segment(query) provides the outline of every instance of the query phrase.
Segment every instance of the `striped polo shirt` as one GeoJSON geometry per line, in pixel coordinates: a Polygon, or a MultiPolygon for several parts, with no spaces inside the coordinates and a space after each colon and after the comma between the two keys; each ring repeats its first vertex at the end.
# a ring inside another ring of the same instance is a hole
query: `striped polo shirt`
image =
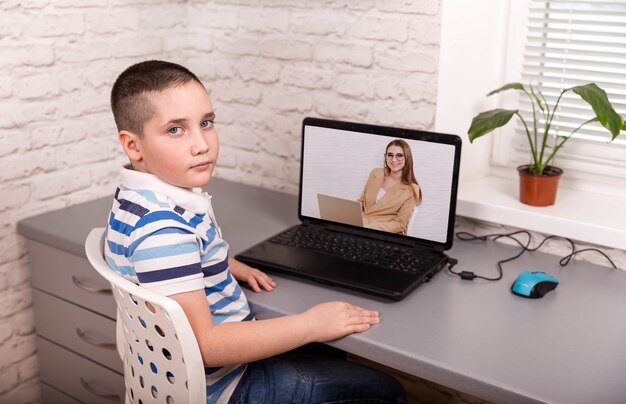
{"type": "MultiPolygon", "coordinates": [[[[133,282],[164,296],[204,289],[215,324],[230,322],[254,320],[246,298],[241,288],[228,269],[228,244],[223,240],[211,207],[211,196],[196,189],[192,191],[171,185],[150,174],[123,168],[121,172],[121,182],[115,194],[106,231],[105,257],[108,265],[133,282]]],[[[245,369],[245,364],[205,369],[207,388],[207,402],[227,402],[245,369]]]]}

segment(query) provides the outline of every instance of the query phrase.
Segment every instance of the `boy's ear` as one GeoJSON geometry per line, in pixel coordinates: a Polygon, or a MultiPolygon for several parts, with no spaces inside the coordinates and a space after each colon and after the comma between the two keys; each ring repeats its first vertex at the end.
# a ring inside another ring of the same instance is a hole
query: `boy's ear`
{"type": "Polygon", "coordinates": [[[126,130],[121,130],[118,134],[118,139],[124,150],[129,159],[133,162],[137,162],[141,161],[142,157],[140,137],[133,133],[126,130]]]}

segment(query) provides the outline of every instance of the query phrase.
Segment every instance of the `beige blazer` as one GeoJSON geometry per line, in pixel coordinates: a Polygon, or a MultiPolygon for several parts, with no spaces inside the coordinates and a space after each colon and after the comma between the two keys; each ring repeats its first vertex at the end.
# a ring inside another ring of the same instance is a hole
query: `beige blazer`
{"type": "Polygon", "coordinates": [[[358,200],[360,200],[364,218],[369,220],[369,227],[375,229],[395,233],[406,234],[409,221],[415,207],[421,203],[421,192],[418,184],[407,185],[402,183],[398,184],[384,194],[384,196],[376,203],[376,197],[383,183],[384,177],[384,168],[376,168],[371,171],[363,192],[358,200]]]}

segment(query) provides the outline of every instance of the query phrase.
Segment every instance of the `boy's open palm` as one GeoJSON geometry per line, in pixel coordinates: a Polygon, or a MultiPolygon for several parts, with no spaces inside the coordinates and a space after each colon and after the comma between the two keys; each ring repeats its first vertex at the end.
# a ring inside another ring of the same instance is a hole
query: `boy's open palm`
{"type": "Polygon", "coordinates": [[[316,342],[323,342],[337,339],[356,332],[362,332],[368,330],[372,324],[376,324],[380,322],[379,312],[364,309],[346,302],[337,301],[322,303],[317,305],[303,313],[307,318],[311,330],[311,334],[316,342]]]}

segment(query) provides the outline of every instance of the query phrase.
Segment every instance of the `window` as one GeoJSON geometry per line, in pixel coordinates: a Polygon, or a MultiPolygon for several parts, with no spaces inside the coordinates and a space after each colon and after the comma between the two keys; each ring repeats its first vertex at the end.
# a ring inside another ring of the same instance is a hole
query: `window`
{"type": "MultiPolygon", "coordinates": [[[[588,29],[595,24],[594,18],[614,18],[600,25],[598,34],[585,33],[588,38],[581,44],[565,40],[551,48],[569,50],[559,54],[562,61],[579,49],[587,51],[575,57],[603,56],[607,43],[617,44],[610,55],[620,62],[607,64],[618,73],[600,75],[598,79],[591,79],[607,90],[606,81],[615,82],[609,96],[614,105],[619,103],[615,96],[623,97],[626,90],[625,73],[626,33],[623,28],[625,1],[569,1],[491,0],[442,0],[442,39],[441,43],[437,109],[435,131],[459,134],[464,140],[457,213],[462,216],[567,237],[581,241],[623,249],[626,236],[626,221],[620,213],[626,202],[626,144],[607,144],[605,140],[583,138],[569,140],[555,162],[566,171],[561,179],[556,205],[546,208],[530,207],[517,202],[517,173],[514,166],[529,162],[529,153],[524,139],[512,123],[469,145],[466,133],[472,118],[480,112],[495,108],[524,108],[523,98],[517,98],[519,92],[507,91],[488,98],[483,95],[506,83],[532,80],[534,85],[547,82],[548,72],[531,79],[527,65],[541,67],[549,62],[524,58],[524,52],[540,57],[551,52],[535,49],[545,47],[556,32],[537,33],[529,27],[555,29],[557,14],[551,14],[558,6],[561,13],[573,6],[571,15],[579,17],[587,15],[589,10],[596,10],[596,16],[588,15],[592,23],[578,24],[588,29]],[[536,36],[536,40],[526,40],[527,36],[536,36]]],[[[586,65],[597,60],[593,58],[574,70],[604,71],[600,67],[588,69],[586,65]]],[[[625,116],[624,101],[617,109],[625,116]]],[[[566,72],[557,76],[563,76],[565,82],[558,87],[567,86],[566,72]]],[[[626,140],[626,133],[622,132],[622,142],[626,140]]]]}
{"type": "MultiPolygon", "coordinates": [[[[550,1],[529,1],[526,41],[522,71],[522,82],[541,88],[548,102],[553,106],[562,89],[594,81],[607,92],[609,99],[620,115],[626,116],[626,0],[603,0],[555,0],[550,1]]],[[[620,192],[623,196],[623,186],[626,182],[626,135],[625,131],[609,145],[610,134],[598,122],[584,127],[569,140],[557,156],[556,164],[569,174],[564,179],[571,188],[585,189],[592,182],[608,184],[609,190],[620,184],[620,192]]],[[[558,119],[554,120],[551,132],[552,137],[568,135],[583,122],[591,117],[591,107],[573,92],[566,92],[559,105],[558,119]]],[[[505,136],[499,136],[494,162],[510,166],[514,163],[527,164],[529,153],[523,126],[519,123],[515,130],[516,136],[504,140],[505,136]],[[497,156],[497,150],[509,149],[503,156],[497,156]]],[[[532,117],[531,104],[526,95],[519,97],[520,112],[526,117],[532,117]]]]}

